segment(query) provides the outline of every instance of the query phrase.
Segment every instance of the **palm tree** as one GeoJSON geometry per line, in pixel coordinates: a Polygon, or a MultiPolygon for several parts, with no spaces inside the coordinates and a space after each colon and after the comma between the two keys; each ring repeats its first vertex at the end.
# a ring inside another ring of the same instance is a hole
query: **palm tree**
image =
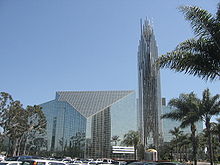
{"type": "Polygon", "coordinates": [[[212,122],[211,125],[211,130],[212,136],[213,138],[212,137],[213,151],[213,155],[214,159],[215,159],[219,160],[220,156],[218,153],[220,153],[220,118],[215,119],[218,121],[216,122],[212,122]]]}
{"type": "Polygon", "coordinates": [[[181,131],[179,127],[174,127],[174,129],[169,131],[169,133],[170,133],[175,136],[176,140],[183,132],[184,131],[181,131]]]}
{"type": "Polygon", "coordinates": [[[184,154],[184,160],[187,161],[187,156],[188,158],[187,153],[189,151],[187,151],[189,147],[190,143],[190,139],[188,135],[189,134],[181,134],[178,138],[179,143],[180,157],[180,162],[182,159],[182,154],[184,154]]]}
{"type": "Polygon", "coordinates": [[[169,105],[176,108],[176,109],[169,113],[162,115],[162,118],[169,118],[173,120],[176,120],[181,122],[180,127],[183,128],[190,126],[191,128],[191,139],[193,147],[193,152],[194,164],[196,165],[197,163],[197,150],[196,131],[196,127],[195,123],[200,119],[197,114],[198,114],[199,106],[199,100],[193,92],[189,94],[180,94],[179,98],[171,99],[169,103],[169,105]]]}
{"type": "Polygon", "coordinates": [[[216,95],[212,97],[210,93],[209,89],[207,89],[203,91],[203,97],[200,104],[199,113],[198,115],[204,120],[206,128],[208,139],[207,143],[208,143],[209,152],[209,156],[211,165],[213,165],[213,155],[212,142],[211,137],[212,139],[211,130],[211,126],[210,121],[212,116],[217,115],[220,113],[220,102],[219,97],[220,99],[220,95],[216,95]]]}
{"type": "Polygon", "coordinates": [[[116,136],[112,136],[112,140],[111,141],[115,143],[115,146],[117,146],[117,142],[120,141],[119,136],[115,135],[116,136]]]}
{"type": "Polygon", "coordinates": [[[178,154],[178,149],[179,137],[183,134],[183,130],[182,132],[179,127],[174,127],[173,131],[172,129],[168,132],[170,133],[174,136],[176,137],[173,139],[173,142],[175,143],[176,149],[176,153],[178,157],[179,152],[178,154]]]}
{"type": "Polygon", "coordinates": [[[137,153],[137,147],[139,143],[140,139],[139,134],[137,131],[130,130],[129,132],[124,135],[124,139],[123,139],[122,143],[128,146],[134,146],[135,153],[134,156],[136,157],[134,157],[136,161],[137,153]]]}
{"type": "Polygon", "coordinates": [[[178,72],[184,72],[185,74],[189,74],[200,77],[200,78],[213,80],[219,78],[220,78],[220,19],[220,4],[219,2],[216,15],[213,15],[207,11],[198,7],[194,6],[182,6],[178,9],[185,15],[186,20],[190,21],[193,30],[196,37],[187,40],[179,44],[176,49],[166,54],[159,57],[157,62],[161,68],[168,68],[174,70],[178,72]]]}
{"type": "Polygon", "coordinates": [[[218,118],[216,119],[218,123],[215,123],[215,125],[213,129],[213,134],[217,135],[219,144],[220,142],[220,118],[218,118]]]}

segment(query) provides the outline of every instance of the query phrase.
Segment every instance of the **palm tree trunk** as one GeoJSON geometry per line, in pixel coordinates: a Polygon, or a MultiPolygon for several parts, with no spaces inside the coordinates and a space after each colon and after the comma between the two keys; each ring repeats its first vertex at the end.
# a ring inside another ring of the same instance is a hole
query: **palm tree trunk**
{"type": "Polygon", "coordinates": [[[178,153],[179,155],[178,150],[178,142],[176,145],[176,159],[178,162],[178,153]]]}
{"type": "Polygon", "coordinates": [[[135,152],[134,154],[134,158],[136,161],[137,155],[137,147],[134,147],[135,152]]]}
{"type": "Polygon", "coordinates": [[[191,129],[192,135],[191,135],[193,150],[193,155],[194,165],[197,165],[197,147],[196,134],[195,136],[196,130],[196,126],[193,124],[191,124],[191,129]]]}
{"type": "Polygon", "coordinates": [[[189,161],[188,160],[187,147],[187,145],[184,146],[185,150],[184,148],[185,152],[184,150],[185,154],[185,161],[189,161]]]}
{"type": "Polygon", "coordinates": [[[208,135],[208,141],[209,151],[210,165],[213,165],[213,151],[211,138],[210,123],[210,119],[208,118],[206,118],[206,122],[205,123],[208,135]]]}

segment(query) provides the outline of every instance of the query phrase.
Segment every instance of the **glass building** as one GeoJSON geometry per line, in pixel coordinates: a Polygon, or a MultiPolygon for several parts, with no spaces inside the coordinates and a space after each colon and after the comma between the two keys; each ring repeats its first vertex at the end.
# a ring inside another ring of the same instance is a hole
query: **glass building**
{"type": "Polygon", "coordinates": [[[69,147],[77,147],[81,152],[81,157],[99,158],[110,157],[111,151],[111,140],[112,136],[119,136],[120,140],[130,130],[137,130],[137,122],[135,100],[135,91],[82,91],[74,92],[70,91],[68,92],[64,92],[57,92],[54,100],[41,104],[43,112],[44,112],[47,119],[47,142],[49,151],[63,151],[69,147]]]}
{"type": "Polygon", "coordinates": [[[146,20],[143,26],[141,22],[141,38],[139,42],[138,53],[138,108],[138,112],[139,124],[138,126],[141,136],[142,143],[146,149],[149,145],[153,145],[157,148],[159,144],[162,140],[162,124],[160,119],[161,113],[161,96],[160,77],[160,73],[158,68],[156,67],[155,62],[158,57],[158,50],[152,26],[146,20]]]}

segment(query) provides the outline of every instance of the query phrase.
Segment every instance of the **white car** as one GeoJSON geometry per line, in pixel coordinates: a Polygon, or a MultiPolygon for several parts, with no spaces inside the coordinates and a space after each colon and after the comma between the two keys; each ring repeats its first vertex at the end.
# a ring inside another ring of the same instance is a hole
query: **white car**
{"type": "Polygon", "coordinates": [[[3,161],[4,161],[5,157],[4,155],[0,155],[0,162],[3,161]]]}
{"type": "Polygon", "coordinates": [[[37,159],[30,159],[22,161],[22,164],[20,165],[66,165],[66,163],[61,161],[51,160],[37,159]]]}
{"type": "Polygon", "coordinates": [[[21,165],[23,163],[20,161],[2,161],[1,160],[0,165],[21,165]]]}

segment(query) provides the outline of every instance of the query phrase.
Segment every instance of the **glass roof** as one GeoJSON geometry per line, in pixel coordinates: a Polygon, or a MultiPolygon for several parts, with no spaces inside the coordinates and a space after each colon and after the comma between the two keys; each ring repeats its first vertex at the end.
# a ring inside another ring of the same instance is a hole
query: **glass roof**
{"type": "Polygon", "coordinates": [[[128,91],[65,91],[57,92],[59,102],[60,101],[65,101],[69,103],[71,105],[84,116],[87,118],[105,109],[118,101],[124,97],[132,93],[134,93],[135,92],[130,90],[128,91]]]}

